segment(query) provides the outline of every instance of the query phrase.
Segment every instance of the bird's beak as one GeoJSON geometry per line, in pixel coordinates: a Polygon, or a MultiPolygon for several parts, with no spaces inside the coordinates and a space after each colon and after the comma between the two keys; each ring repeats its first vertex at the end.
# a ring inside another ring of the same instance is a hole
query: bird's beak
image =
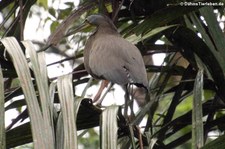
{"type": "Polygon", "coordinates": [[[81,25],[82,27],[83,25],[83,29],[85,29],[92,26],[89,22],[85,19],[81,25]]]}
{"type": "Polygon", "coordinates": [[[79,32],[84,32],[84,30],[86,30],[90,28],[92,26],[88,23],[89,22],[85,20],[85,21],[78,26],[72,28],[67,32],[65,36],[66,36],[66,37],[79,32]]]}
{"type": "Polygon", "coordinates": [[[86,20],[84,21],[82,21],[84,22],[80,25],[81,29],[82,30],[87,28],[91,26],[91,24],[86,20]]]}

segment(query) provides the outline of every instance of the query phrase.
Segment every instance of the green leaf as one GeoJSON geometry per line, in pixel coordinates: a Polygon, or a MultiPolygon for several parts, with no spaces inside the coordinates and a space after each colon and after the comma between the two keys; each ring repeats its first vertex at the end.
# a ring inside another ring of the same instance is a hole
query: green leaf
{"type": "Polygon", "coordinates": [[[37,3],[41,6],[42,6],[46,9],[48,9],[48,0],[37,0],[37,3]]]}
{"type": "Polygon", "coordinates": [[[212,52],[219,62],[219,63],[223,69],[224,73],[225,71],[225,59],[224,48],[223,48],[225,45],[224,39],[225,39],[222,31],[219,25],[215,15],[211,9],[207,7],[204,7],[199,10],[202,16],[204,16],[205,22],[206,20],[207,28],[203,24],[201,19],[197,17],[196,13],[191,13],[189,14],[191,21],[196,28],[192,28],[193,30],[197,30],[201,35],[203,39],[208,46],[211,52],[212,52]]]}
{"type": "Polygon", "coordinates": [[[155,12],[150,17],[146,19],[141,23],[134,28],[133,31],[134,32],[138,35],[142,34],[146,34],[149,31],[157,27],[159,27],[168,23],[178,18],[179,17],[183,16],[183,15],[193,11],[200,8],[201,7],[184,7],[177,6],[173,7],[168,7],[155,12]]]}
{"type": "MultiPolygon", "coordinates": [[[[212,41],[214,43],[215,47],[214,49],[209,48],[211,49],[211,50],[217,58],[220,63],[221,67],[223,70],[224,73],[225,71],[225,48],[224,50],[225,44],[225,38],[224,34],[221,29],[217,20],[217,18],[213,11],[212,5],[211,7],[206,7],[199,9],[200,13],[204,18],[206,22],[208,31],[212,41]],[[217,49],[215,52],[215,48],[217,49]]],[[[205,42],[208,43],[208,41],[205,42]]]]}
{"type": "Polygon", "coordinates": [[[0,125],[0,147],[1,149],[5,149],[6,148],[5,144],[6,146],[5,142],[6,144],[5,139],[5,118],[4,113],[5,115],[4,111],[5,113],[4,105],[5,101],[4,100],[4,84],[2,70],[0,66],[0,120],[1,118],[0,125]]]}
{"type": "Polygon", "coordinates": [[[62,39],[65,33],[71,24],[75,21],[80,18],[81,15],[87,11],[92,9],[96,6],[95,3],[91,2],[89,3],[87,3],[81,4],[79,8],[71,12],[69,16],[59,25],[49,37],[47,43],[48,46],[47,47],[50,45],[54,45],[59,43],[62,39]]]}
{"type": "Polygon", "coordinates": [[[139,42],[140,41],[142,41],[148,38],[150,38],[157,34],[170,28],[173,27],[178,26],[176,25],[170,25],[168,26],[158,27],[151,30],[147,32],[147,33],[142,36],[141,35],[137,36],[134,34],[129,36],[127,39],[128,40],[133,43],[135,44],[139,42]]]}
{"type": "Polygon", "coordinates": [[[49,8],[48,10],[49,14],[50,14],[54,17],[56,18],[56,12],[54,8],[49,8]]]}
{"type": "MultiPolygon", "coordinates": [[[[225,48],[224,50],[225,44],[225,38],[224,34],[221,29],[217,20],[217,18],[213,11],[214,11],[212,6],[208,6],[210,7],[204,7],[200,9],[199,8],[200,13],[204,18],[206,22],[208,29],[208,30],[217,49],[221,55],[223,59],[224,61],[225,59],[225,48]]],[[[224,69],[225,71],[225,68],[224,69]]]]}
{"type": "Polygon", "coordinates": [[[28,123],[25,123],[19,126],[14,128],[7,131],[6,136],[6,140],[7,148],[13,148],[22,144],[28,143],[33,141],[32,140],[31,126],[30,122],[26,122],[28,123]]]}
{"type": "MultiPolygon", "coordinates": [[[[223,101],[225,101],[225,91],[224,93],[225,88],[224,84],[225,84],[224,74],[219,61],[211,51],[209,48],[201,38],[193,31],[192,30],[185,27],[179,27],[179,28],[174,31],[173,31],[171,39],[174,43],[175,44],[179,45],[182,48],[189,54],[193,55],[193,53],[197,55],[201,60],[204,64],[214,80],[215,84],[218,86],[218,92],[223,101]]],[[[193,58],[190,55],[186,57],[189,61],[193,58]]]]}
{"type": "Polygon", "coordinates": [[[11,109],[21,107],[26,105],[24,98],[23,100],[18,100],[14,101],[6,107],[5,108],[6,111],[11,109]]]}
{"type": "Polygon", "coordinates": [[[192,149],[197,149],[201,148],[204,144],[204,138],[203,121],[202,107],[203,95],[203,70],[200,69],[195,80],[194,89],[194,91],[193,96],[194,94],[193,101],[192,119],[192,149]]]}
{"type": "Polygon", "coordinates": [[[118,139],[118,144],[117,148],[121,149],[128,148],[129,148],[130,144],[130,138],[127,136],[123,137],[118,139]]]}
{"type": "Polygon", "coordinates": [[[225,134],[219,137],[213,141],[207,144],[203,147],[200,149],[223,149],[225,145],[225,134]]]}

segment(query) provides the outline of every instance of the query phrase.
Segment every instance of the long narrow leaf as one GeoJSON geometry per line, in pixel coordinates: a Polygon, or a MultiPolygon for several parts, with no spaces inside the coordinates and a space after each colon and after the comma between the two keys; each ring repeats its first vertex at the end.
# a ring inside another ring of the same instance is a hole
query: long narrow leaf
{"type": "Polygon", "coordinates": [[[207,24],[207,26],[209,30],[209,32],[217,49],[220,53],[223,58],[224,60],[225,58],[225,53],[224,55],[225,49],[224,51],[225,43],[225,38],[224,33],[223,33],[221,28],[220,27],[218,22],[216,16],[213,11],[214,11],[212,6],[208,6],[210,7],[204,7],[200,9],[199,10],[201,14],[204,18],[207,24]]]}
{"type": "Polygon", "coordinates": [[[52,121],[56,119],[57,115],[58,115],[56,110],[54,106],[55,93],[56,91],[57,82],[53,81],[54,82],[51,82],[49,89],[50,103],[50,112],[52,113],[50,113],[52,117],[52,121]]]}
{"type": "Polygon", "coordinates": [[[60,112],[58,117],[56,131],[56,149],[60,149],[64,148],[64,130],[63,119],[62,112],[60,112]]]}
{"type": "Polygon", "coordinates": [[[204,143],[204,137],[203,124],[202,119],[203,115],[202,117],[202,108],[203,90],[203,70],[199,70],[199,71],[196,78],[194,88],[193,108],[192,113],[192,149],[198,149],[202,147],[204,143]]]}
{"type": "Polygon", "coordinates": [[[104,110],[102,114],[101,127],[101,148],[104,149],[113,149],[117,148],[117,129],[118,131],[117,122],[117,116],[118,106],[110,106],[104,110]]]}
{"type": "MultiPolygon", "coordinates": [[[[223,40],[223,36],[224,35],[220,35],[219,31],[220,32],[222,32],[220,28],[219,30],[217,27],[217,24],[211,24],[212,22],[210,21],[215,19],[214,16],[210,12],[206,11],[200,11],[203,15],[204,13],[207,20],[209,22],[207,23],[211,25],[207,27],[211,29],[211,32],[207,33],[204,26],[202,25],[201,20],[197,17],[195,13],[190,13],[190,16],[191,20],[196,27],[196,28],[201,35],[207,45],[208,45],[209,49],[218,60],[219,61],[220,61],[221,68],[224,68],[225,66],[225,62],[223,58],[224,57],[223,53],[221,53],[222,51],[219,52],[215,49],[221,48],[222,45],[223,47],[223,42],[219,42],[223,40]],[[217,34],[213,32],[217,32],[218,36],[216,36],[213,34],[217,34]],[[209,38],[213,35],[215,36],[215,38],[209,38]],[[209,12],[211,17],[207,17],[209,16],[207,15],[209,12]],[[218,35],[222,36],[220,39],[218,35]],[[205,14],[206,12],[207,14],[205,14]],[[210,37],[209,35],[210,33],[210,37]],[[215,41],[213,40],[215,39],[215,41]]],[[[206,8],[203,8],[199,10],[203,10],[206,8]]],[[[223,71],[225,71],[224,69],[223,71]]]]}
{"type": "Polygon", "coordinates": [[[223,135],[211,142],[207,144],[203,147],[200,149],[223,149],[225,145],[225,134],[223,135]]]}
{"type": "Polygon", "coordinates": [[[46,134],[46,139],[49,144],[53,149],[54,147],[54,136],[53,138],[54,132],[53,123],[51,120],[53,119],[51,115],[50,114],[50,100],[48,84],[47,73],[47,67],[45,62],[44,53],[42,52],[38,53],[38,54],[36,53],[34,45],[29,41],[24,41],[23,43],[30,57],[31,62],[34,73],[36,79],[37,85],[39,91],[39,95],[40,99],[42,112],[44,121],[42,122],[45,124],[46,134]]]}
{"type": "Polygon", "coordinates": [[[62,117],[63,117],[64,137],[64,145],[63,145],[65,149],[77,149],[77,135],[75,119],[74,112],[75,114],[74,105],[74,98],[72,84],[72,75],[70,74],[60,77],[59,78],[57,84],[58,88],[58,92],[61,105],[62,117]]]}
{"type": "Polygon", "coordinates": [[[49,45],[56,44],[61,40],[65,33],[65,32],[72,23],[73,22],[77,19],[80,18],[81,15],[87,11],[92,9],[96,6],[94,2],[89,2],[91,3],[85,3],[82,5],[80,5],[80,7],[72,12],[71,13],[58,27],[55,31],[55,32],[51,34],[48,40],[47,44],[49,45]]]}
{"type": "Polygon", "coordinates": [[[1,149],[5,149],[6,148],[5,144],[6,146],[5,141],[5,124],[4,126],[5,121],[3,120],[5,120],[4,113],[5,112],[4,107],[4,84],[2,70],[0,67],[0,120],[1,118],[0,123],[0,147],[1,149]]]}
{"type": "MultiPolygon", "coordinates": [[[[64,141],[65,139],[64,134],[64,130],[67,129],[63,127],[68,127],[64,125],[64,120],[62,112],[61,112],[58,117],[56,132],[56,149],[60,149],[64,148],[65,141],[64,141]]],[[[77,120],[77,117],[78,111],[80,107],[80,104],[83,99],[84,98],[77,98],[75,99],[74,108],[74,120],[78,121],[77,120]]],[[[76,136],[77,139],[76,131],[75,129],[74,133],[76,136]]],[[[75,128],[77,129],[76,125],[75,128]]],[[[54,85],[55,84],[51,85],[54,86],[54,85]]]]}
{"type": "Polygon", "coordinates": [[[30,122],[28,122],[26,123],[21,125],[17,127],[11,129],[7,131],[6,136],[6,147],[9,148],[13,148],[17,146],[21,146],[20,145],[32,142],[32,139],[31,126],[30,122]]]}
{"type": "Polygon", "coordinates": [[[205,42],[209,47],[212,51],[213,52],[214,52],[215,54],[216,50],[213,44],[213,43],[210,39],[210,38],[206,32],[204,27],[203,27],[202,23],[196,15],[197,14],[193,12],[189,14],[189,15],[191,19],[191,20],[196,27],[196,28],[199,32],[199,34],[200,32],[202,37],[205,41],[205,42]]]}
{"type": "Polygon", "coordinates": [[[76,98],[74,103],[75,115],[75,120],[77,120],[77,115],[78,117],[77,113],[78,115],[78,111],[80,107],[81,101],[84,99],[81,97],[77,98],[76,98]]]}
{"type": "Polygon", "coordinates": [[[184,7],[177,6],[173,7],[168,7],[164,9],[157,11],[148,18],[146,19],[138,25],[131,31],[133,31],[138,35],[143,34],[144,32],[144,34],[153,29],[157,27],[159,27],[166,24],[179,17],[190,12],[200,8],[201,7],[184,7]]]}
{"type": "Polygon", "coordinates": [[[148,102],[142,109],[143,110],[140,110],[135,118],[131,123],[131,125],[139,125],[142,120],[143,120],[144,116],[146,116],[147,112],[148,113],[152,106],[155,102],[156,101],[152,100],[148,102]]]}
{"type": "Polygon", "coordinates": [[[139,35],[138,38],[136,35],[130,36],[126,39],[129,40],[131,42],[136,44],[137,43],[148,38],[152,37],[157,34],[159,34],[159,33],[168,29],[172,27],[178,26],[176,25],[170,25],[168,26],[158,27],[153,29],[149,31],[143,36],[139,35]]]}
{"type": "Polygon", "coordinates": [[[13,37],[8,37],[1,40],[7,51],[10,55],[19,78],[20,82],[27,104],[29,112],[32,130],[34,144],[34,148],[48,149],[52,149],[51,148],[48,144],[47,139],[45,139],[46,135],[46,130],[44,129],[45,127],[43,121],[43,119],[36,95],[34,87],[32,82],[30,73],[28,65],[26,61],[26,59],[19,44],[15,38],[13,37]]]}

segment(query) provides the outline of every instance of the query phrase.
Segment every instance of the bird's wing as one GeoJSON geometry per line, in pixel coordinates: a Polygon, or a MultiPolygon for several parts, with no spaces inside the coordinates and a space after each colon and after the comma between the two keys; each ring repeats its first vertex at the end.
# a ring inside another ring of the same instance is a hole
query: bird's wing
{"type": "Polygon", "coordinates": [[[142,84],[143,85],[147,88],[148,84],[147,78],[147,74],[146,71],[145,66],[142,55],[141,54],[137,47],[132,44],[124,39],[124,41],[120,44],[123,50],[121,51],[124,51],[120,54],[122,55],[124,60],[125,60],[125,66],[128,70],[130,76],[134,83],[142,84]]]}
{"type": "Polygon", "coordinates": [[[104,38],[99,38],[93,42],[89,55],[89,65],[92,73],[100,78],[104,78],[114,83],[122,84],[126,84],[129,83],[128,78],[127,80],[127,75],[123,67],[124,66],[123,62],[117,52],[115,54],[114,49],[115,46],[110,43],[112,43],[111,38],[106,38],[108,37],[104,38]],[[108,46],[111,45],[113,46],[108,46]]]}
{"type": "Polygon", "coordinates": [[[90,74],[91,74],[91,70],[89,64],[89,57],[92,45],[93,41],[92,43],[94,36],[90,36],[90,37],[87,41],[85,45],[84,54],[84,64],[86,71],[90,74]]]}
{"type": "Polygon", "coordinates": [[[145,86],[147,85],[147,81],[146,74],[142,57],[140,53],[136,47],[124,39],[118,36],[111,36],[107,35],[97,39],[92,45],[92,49],[90,50],[89,59],[89,65],[92,72],[96,75],[100,77],[104,77],[106,79],[118,84],[137,83],[143,84],[145,86]]]}

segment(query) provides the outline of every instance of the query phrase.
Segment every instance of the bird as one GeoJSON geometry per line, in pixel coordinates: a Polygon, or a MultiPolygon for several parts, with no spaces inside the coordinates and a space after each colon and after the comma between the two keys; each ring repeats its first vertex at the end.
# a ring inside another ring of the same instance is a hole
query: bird
{"type": "Polygon", "coordinates": [[[84,52],[84,65],[86,70],[92,77],[97,79],[104,80],[98,92],[93,101],[96,102],[99,98],[105,86],[110,82],[125,86],[125,85],[130,84],[134,84],[138,87],[144,87],[148,92],[148,85],[147,74],[144,63],[143,58],[138,48],[130,42],[123,38],[120,34],[110,18],[105,15],[101,14],[92,14],[86,18],[86,22],[91,25],[96,27],[96,29],[88,39],[85,45],[84,52]]]}

